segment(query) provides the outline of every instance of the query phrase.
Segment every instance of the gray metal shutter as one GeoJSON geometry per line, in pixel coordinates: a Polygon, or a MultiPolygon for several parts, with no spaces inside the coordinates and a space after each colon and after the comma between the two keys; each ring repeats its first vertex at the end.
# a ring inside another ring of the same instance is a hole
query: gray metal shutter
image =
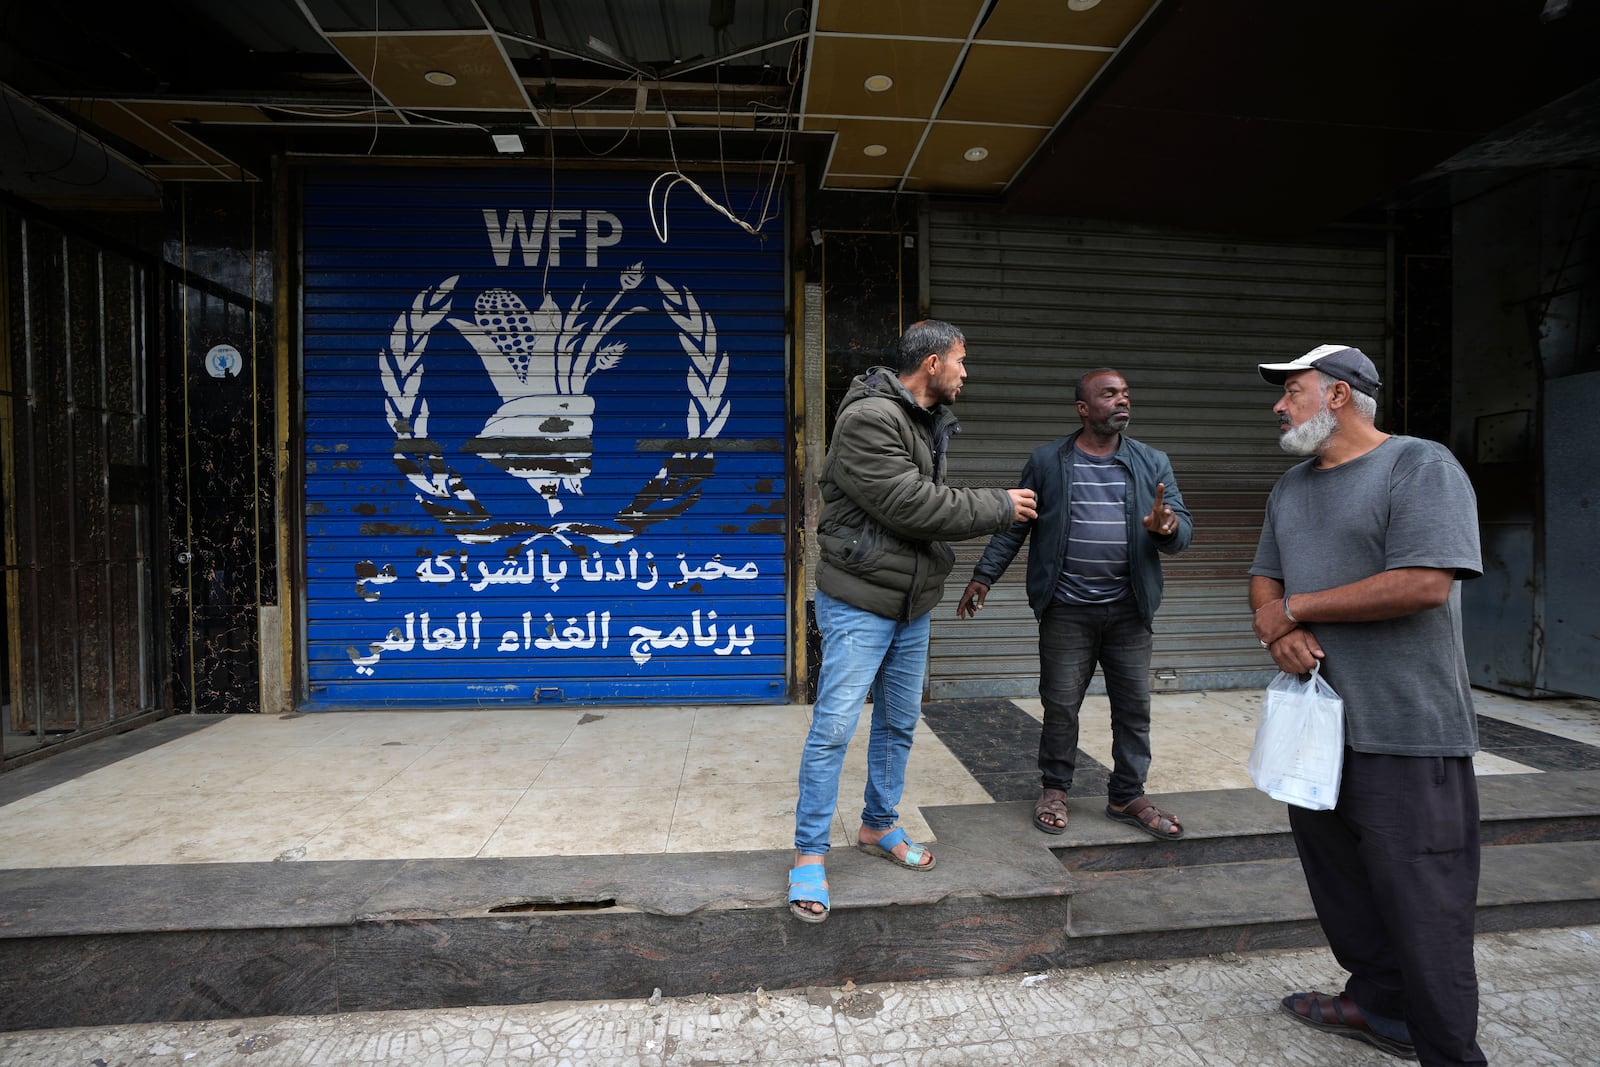
{"type": "MultiPolygon", "coordinates": [[[[315,172],[304,178],[305,623],[309,707],[452,706],[544,702],[778,701],[786,694],[786,279],[782,221],[769,223],[765,240],[748,235],[687,191],[650,216],[650,172],[393,168],[315,172]]],[[[742,207],[763,191],[731,175],[715,190],[742,207]]]]}
{"type": "MultiPolygon", "coordinates": [[[[1013,486],[1029,451],[1080,426],[1073,407],[1073,382],[1085,371],[1109,365],[1127,377],[1134,400],[1130,435],[1166,452],[1195,521],[1195,539],[1186,553],[1164,560],[1165,598],[1157,619],[1152,670],[1157,688],[1199,690],[1264,683],[1274,669],[1250,633],[1247,582],[1266,494],[1292,460],[1278,449],[1271,407],[1280,393],[1259,378],[1256,363],[1293,358],[1321,342],[1352,343],[1384,365],[1386,254],[1367,237],[1302,245],[1238,240],[1068,219],[935,211],[930,219],[931,314],[957,324],[967,335],[969,380],[956,407],[964,428],[950,449],[952,483],[1013,486]]],[[[956,621],[953,607],[987,541],[981,538],[957,546],[957,565],[933,625],[929,684],[935,697],[1035,695],[1037,691],[1037,628],[1024,593],[1026,546],[991,592],[985,612],[976,621],[956,621]]]]}

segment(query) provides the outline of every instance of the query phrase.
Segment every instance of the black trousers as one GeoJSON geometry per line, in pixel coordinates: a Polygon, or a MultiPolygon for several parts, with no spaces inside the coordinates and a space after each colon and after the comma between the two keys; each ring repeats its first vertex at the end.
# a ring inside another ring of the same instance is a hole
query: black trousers
{"type": "Polygon", "coordinates": [[[1337,961],[1352,974],[1344,990],[1360,1007],[1377,1014],[1407,1021],[1422,1064],[1486,1064],[1476,1040],[1478,996],[1473,943],[1480,856],[1478,794],[1470,757],[1417,757],[1368,754],[1346,749],[1338,803],[1332,811],[1318,812],[1290,806],[1290,822],[1316,912],[1337,961]]]}

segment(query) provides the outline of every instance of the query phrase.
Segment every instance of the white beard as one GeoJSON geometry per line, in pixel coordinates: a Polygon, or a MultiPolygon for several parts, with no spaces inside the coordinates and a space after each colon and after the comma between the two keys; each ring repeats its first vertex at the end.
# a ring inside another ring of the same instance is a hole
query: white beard
{"type": "Polygon", "coordinates": [[[1284,451],[1294,455],[1309,456],[1318,454],[1329,439],[1339,428],[1338,420],[1330,413],[1325,398],[1319,411],[1300,425],[1280,434],[1279,445],[1284,451]]]}

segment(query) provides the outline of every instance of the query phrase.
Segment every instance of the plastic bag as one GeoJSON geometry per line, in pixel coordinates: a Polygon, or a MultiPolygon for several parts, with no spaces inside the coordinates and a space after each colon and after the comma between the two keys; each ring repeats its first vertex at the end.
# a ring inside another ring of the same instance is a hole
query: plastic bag
{"type": "Polygon", "coordinates": [[[1330,685],[1321,678],[1317,664],[1308,677],[1279,672],[1267,688],[1257,732],[1248,766],[1253,785],[1275,799],[1312,810],[1330,810],[1336,804],[1342,768],[1343,745],[1343,701],[1330,685]]]}

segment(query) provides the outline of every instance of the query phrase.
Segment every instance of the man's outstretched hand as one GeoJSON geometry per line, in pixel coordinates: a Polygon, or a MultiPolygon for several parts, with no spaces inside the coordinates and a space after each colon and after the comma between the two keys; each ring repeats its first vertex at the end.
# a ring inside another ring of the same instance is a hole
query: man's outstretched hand
{"type": "Polygon", "coordinates": [[[983,606],[989,587],[981,582],[972,579],[968,584],[957,605],[956,611],[958,618],[967,619],[973,617],[983,606]]]}
{"type": "Polygon", "coordinates": [[[1142,523],[1149,533],[1160,536],[1171,536],[1178,529],[1178,519],[1171,507],[1164,503],[1164,483],[1158,483],[1154,496],[1150,513],[1142,518],[1142,523]]]}

